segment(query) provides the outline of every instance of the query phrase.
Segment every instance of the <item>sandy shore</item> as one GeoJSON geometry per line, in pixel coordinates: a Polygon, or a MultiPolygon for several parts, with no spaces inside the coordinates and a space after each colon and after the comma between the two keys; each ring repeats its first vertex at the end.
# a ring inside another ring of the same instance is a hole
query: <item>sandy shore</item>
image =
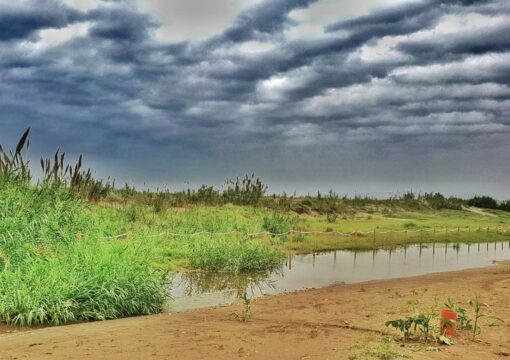
{"type": "Polygon", "coordinates": [[[486,268],[348,285],[337,285],[324,288],[258,299],[253,303],[251,319],[245,323],[236,320],[231,314],[243,310],[241,305],[174,314],[165,314],[26,331],[0,335],[0,359],[243,359],[347,359],[369,349],[382,340],[379,331],[392,333],[384,325],[384,321],[406,315],[412,303],[418,300],[418,308],[427,310],[436,304],[440,306],[451,296],[464,305],[478,294],[504,322],[501,326],[484,328],[477,341],[472,341],[468,333],[462,331],[452,347],[419,344],[391,345],[396,350],[405,352],[414,359],[510,359],[510,263],[505,263],[486,268]]]}

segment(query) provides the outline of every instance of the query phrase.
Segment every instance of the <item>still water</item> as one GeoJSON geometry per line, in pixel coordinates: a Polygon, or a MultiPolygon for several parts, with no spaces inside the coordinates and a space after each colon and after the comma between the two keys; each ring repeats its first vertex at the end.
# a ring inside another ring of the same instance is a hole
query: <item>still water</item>
{"type": "Polygon", "coordinates": [[[416,245],[389,250],[353,251],[335,251],[303,255],[289,254],[283,266],[279,269],[271,272],[237,275],[222,273],[197,272],[193,273],[176,273],[171,280],[171,292],[170,311],[176,312],[225,304],[234,303],[245,293],[251,298],[267,295],[321,287],[337,283],[354,283],[372,280],[414,276],[430,273],[451,271],[488,266],[495,261],[510,260],[510,242],[495,242],[493,243],[467,244],[438,244],[416,245]]]}

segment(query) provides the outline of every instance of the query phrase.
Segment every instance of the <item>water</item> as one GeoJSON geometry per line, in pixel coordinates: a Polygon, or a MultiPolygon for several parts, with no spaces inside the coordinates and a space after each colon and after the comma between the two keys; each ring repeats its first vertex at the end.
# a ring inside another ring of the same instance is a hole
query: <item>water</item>
{"type": "Polygon", "coordinates": [[[209,273],[205,272],[185,273],[178,273],[172,276],[170,310],[174,312],[234,303],[245,293],[250,297],[258,297],[268,294],[274,294],[321,287],[337,283],[354,283],[373,280],[415,276],[436,272],[444,272],[489,266],[495,261],[510,260],[510,242],[495,242],[493,243],[467,244],[438,244],[416,245],[390,250],[352,251],[334,251],[315,254],[301,255],[289,254],[283,267],[276,271],[244,275],[234,275],[227,273],[209,273]]]}

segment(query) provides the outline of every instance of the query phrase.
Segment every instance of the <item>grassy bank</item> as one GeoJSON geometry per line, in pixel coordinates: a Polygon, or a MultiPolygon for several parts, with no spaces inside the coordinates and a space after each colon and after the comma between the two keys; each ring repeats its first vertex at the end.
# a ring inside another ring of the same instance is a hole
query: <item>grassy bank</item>
{"type": "Polygon", "coordinates": [[[110,319],[124,316],[153,313],[161,310],[165,300],[164,279],[161,272],[154,269],[151,264],[155,256],[153,249],[146,243],[134,240],[129,242],[103,239],[103,233],[91,215],[93,211],[88,204],[73,197],[67,190],[59,188],[34,187],[15,181],[1,181],[0,186],[0,244],[2,263],[0,274],[0,319],[5,322],[23,325],[60,324],[77,321],[110,319]],[[80,238],[76,235],[80,233],[88,235],[80,238]]]}
{"type": "Polygon", "coordinates": [[[142,239],[163,250],[163,266],[172,269],[194,269],[238,271],[262,270],[278,265],[278,254],[290,250],[302,253],[336,249],[367,249],[392,247],[415,243],[448,242],[485,242],[510,240],[510,213],[502,211],[478,212],[467,210],[441,210],[413,211],[393,209],[390,215],[385,210],[370,213],[360,212],[352,217],[332,219],[326,215],[301,215],[291,212],[275,212],[269,209],[258,207],[226,205],[222,206],[194,206],[186,208],[170,209],[157,212],[148,206],[116,207],[104,204],[95,206],[96,215],[103,224],[111,224],[109,234],[130,232],[130,236],[142,239]],[[292,230],[294,233],[271,237],[271,233],[286,233],[292,230]],[[123,223],[117,221],[124,219],[123,223]]]}

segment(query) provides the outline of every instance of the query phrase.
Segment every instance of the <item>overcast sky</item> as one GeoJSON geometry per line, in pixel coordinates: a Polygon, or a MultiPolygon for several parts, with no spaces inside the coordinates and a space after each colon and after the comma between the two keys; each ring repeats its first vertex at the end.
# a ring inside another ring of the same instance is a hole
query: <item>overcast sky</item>
{"type": "Polygon", "coordinates": [[[221,184],[223,179],[253,171],[269,184],[271,190],[303,193],[332,189],[342,194],[360,193],[378,195],[407,191],[437,191],[465,196],[483,192],[503,199],[510,198],[510,1],[442,0],[405,1],[401,0],[69,0],[0,0],[0,144],[11,146],[28,125],[33,127],[31,157],[49,153],[59,147],[72,155],[84,153],[86,164],[96,170],[98,177],[114,176],[119,183],[167,185],[172,189],[203,184],[221,184]]]}

